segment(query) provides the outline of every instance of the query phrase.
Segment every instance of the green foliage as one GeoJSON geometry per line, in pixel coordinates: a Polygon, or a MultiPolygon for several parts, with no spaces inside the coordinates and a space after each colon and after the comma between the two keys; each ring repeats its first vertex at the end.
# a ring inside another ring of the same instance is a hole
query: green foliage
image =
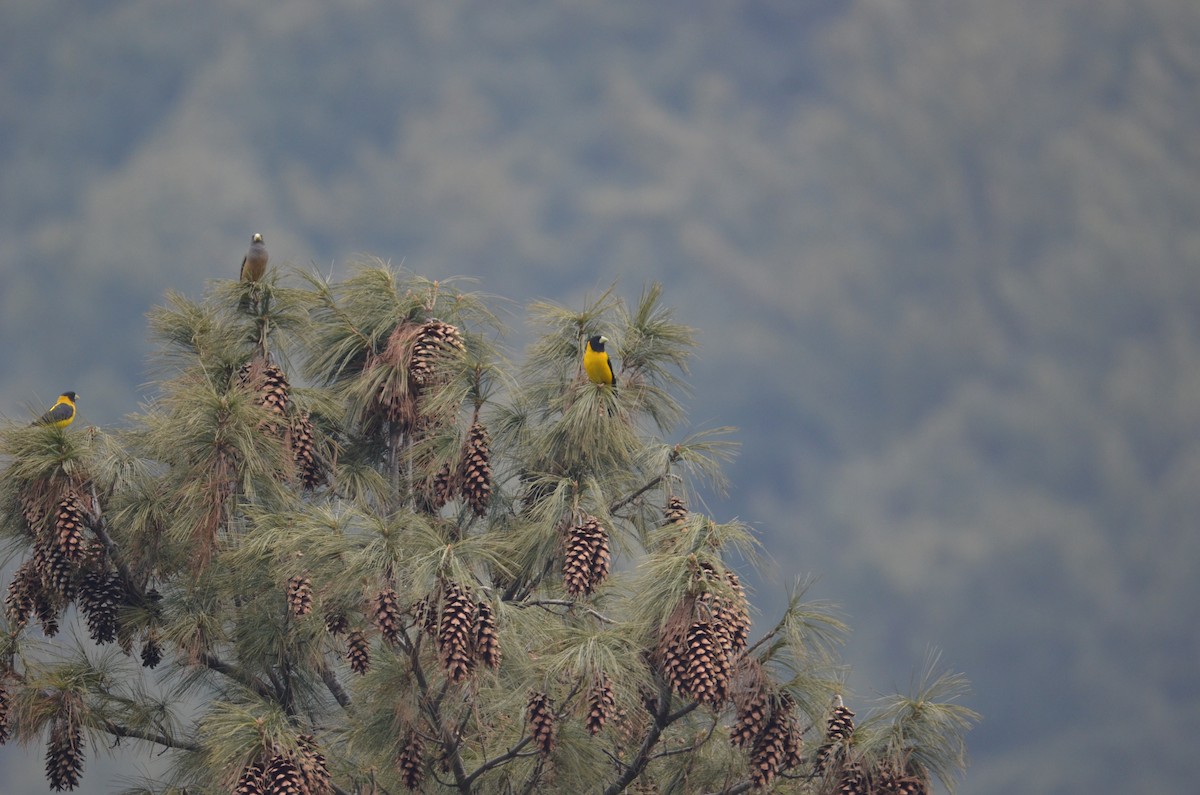
{"type": "MultiPolygon", "coordinates": [[[[749,526],[687,511],[685,495],[724,484],[720,466],[732,453],[725,428],[673,440],[693,333],[675,320],[653,284],[630,309],[611,288],[579,311],[540,301],[529,312],[540,332],[517,369],[507,364],[495,343],[501,328],[481,297],[371,261],[340,283],[301,273],[297,289],[273,273],[260,283],[218,282],[200,303],[173,294],[151,317],[163,371],[155,397],[120,431],[10,427],[0,430],[6,469],[0,484],[0,529],[23,565],[9,590],[1,674],[15,694],[9,716],[23,742],[51,734],[51,756],[66,784],[84,758],[68,741],[84,730],[98,748],[107,734],[166,748],[174,764],[168,777],[143,791],[228,792],[260,765],[301,779],[310,794],[395,791],[419,784],[428,792],[622,791],[635,786],[670,791],[742,791],[769,780],[781,791],[814,792],[839,784],[840,767],[818,777],[798,748],[818,739],[841,675],[835,648],[845,628],[828,608],[795,595],[775,626],[751,640],[751,608],[730,559],[755,560],[757,545],[749,526]],[[72,604],[87,614],[93,639],[106,643],[90,613],[115,604],[115,650],[100,657],[38,642],[32,618],[49,637],[72,604]],[[617,388],[590,382],[580,367],[583,338],[607,334],[619,371],[617,388]],[[736,721],[755,742],[736,748],[727,739],[736,721]],[[152,679],[133,664],[142,663],[162,666],[152,679]]],[[[942,679],[914,698],[892,701],[848,740],[853,751],[838,756],[950,784],[965,763],[962,738],[976,716],[937,699],[957,695],[960,679],[942,679]]]]}

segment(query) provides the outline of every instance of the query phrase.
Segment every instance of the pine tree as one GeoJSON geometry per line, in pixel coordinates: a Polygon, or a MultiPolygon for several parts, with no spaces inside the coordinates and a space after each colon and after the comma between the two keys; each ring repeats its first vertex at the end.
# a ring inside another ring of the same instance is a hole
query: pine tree
{"type": "Polygon", "coordinates": [[[973,722],[958,676],[929,677],[913,697],[898,697],[856,725],[840,698],[839,621],[797,589],[778,620],[756,628],[736,560],[754,560],[756,543],[748,527],[690,510],[681,495],[722,488],[721,469],[731,447],[721,431],[678,436],[692,332],[663,305],[657,285],[629,305],[609,290],[577,310],[539,301],[528,309],[538,334],[518,365],[496,347],[502,328],[480,296],[369,261],[338,282],[315,275],[271,273],[253,286],[217,281],[201,301],[173,294],[150,315],[163,380],[130,428],[55,428],[13,422],[0,428],[0,534],[19,557],[5,599],[6,630],[0,644],[0,737],[44,746],[47,781],[54,789],[73,789],[86,776],[84,746],[168,750],[172,768],[150,791],[254,795],[422,791],[427,793],[769,791],[785,793],[928,792],[934,779],[951,788],[965,764],[963,737],[973,722]],[[580,368],[583,339],[605,333],[619,370],[620,390],[592,383],[580,368]],[[65,621],[103,647],[52,638],[74,608],[84,622],[65,621]]]}

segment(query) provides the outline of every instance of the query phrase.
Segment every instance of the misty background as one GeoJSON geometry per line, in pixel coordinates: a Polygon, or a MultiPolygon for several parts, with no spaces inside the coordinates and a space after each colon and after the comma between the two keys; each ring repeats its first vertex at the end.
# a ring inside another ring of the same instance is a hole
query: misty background
{"type": "MultiPolygon", "coordinates": [[[[21,421],[68,388],[81,393],[81,423],[112,426],[136,408],[152,375],[145,312],[173,288],[198,299],[208,279],[234,278],[252,232],[263,233],[274,263],[338,272],[365,253],[433,278],[473,276],[477,290],[511,300],[514,352],[526,335],[521,306],[540,298],[576,305],[612,284],[631,301],[653,279],[702,343],[691,374],[689,429],[735,424],[742,447],[728,496],[707,495],[714,517],[752,522],[770,560],[750,581],[761,627],[777,615],[794,577],[814,574],[810,597],[838,602],[849,625],[850,702],[863,716],[880,693],[906,689],[932,647],[974,683],[969,705],[985,717],[968,738],[972,761],[962,794],[1191,791],[1200,732],[1200,534],[1200,4],[1192,0],[888,0],[384,2],[325,0],[184,3],[0,0],[0,415],[21,421]]],[[[127,742],[112,759],[89,745],[81,793],[112,792],[157,761],[127,742]]],[[[42,747],[0,753],[4,795],[45,793],[42,747]]]]}

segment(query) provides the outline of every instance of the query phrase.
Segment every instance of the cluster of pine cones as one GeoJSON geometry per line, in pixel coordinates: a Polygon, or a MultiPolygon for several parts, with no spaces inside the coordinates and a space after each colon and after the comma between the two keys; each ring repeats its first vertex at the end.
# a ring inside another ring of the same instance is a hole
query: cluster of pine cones
{"type": "Polygon", "coordinates": [[[421,497],[425,509],[432,513],[438,511],[456,496],[461,496],[476,516],[485,516],[492,496],[492,472],[490,462],[490,437],[485,427],[476,416],[469,429],[460,456],[458,465],[453,469],[447,463],[424,484],[421,497]]]}
{"type": "Polygon", "coordinates": [[[788,694],[778,692],[769,682],[756,659],[743,656],[737,661],[732,698],[735,710],[735,719],[730,731],[730,741],[734,746],[746,749],[750,756],[750,780],[758,788],[768,786],[781,771],[796,767],[801,764],[802,730],[797,721],[794,703],[788,694]]]}
{"type": "Polygon", "coordinates": [[[370,371],[378,367],[387,367],[390,375],[380,383],[375,399],[375,410],[379,417],[405,432],[411,431],[417,424],[422,415],[418,404],[422,392],[441,383],[446,373],[444,362],[466,351],[460,331],[454,325],[435,319],[429,319],[419,326],[412,322],[402,322],[394,328],[381,352],[368,355],[364,370],[370,371]]]}
{"type": "MultiPolygon", "coordinates": [[[[9,584],[5,601],[5,614],[12,632],[22,629],[35,617],[47,638],[58,634],[60,616],[73,603],[77,606],[92,640],[98,644],[117,642],[127,654],[132,653],[135,629],[121,624],[121,610],[142,602],[142,598],[128,588],[110,563],[106,549],[94,532],[100,512],[84,495],[83,480],[71,484],[32,482],[22,486],[19,498],[27,532],[32,542],[33,554],[19,566],[9,584]]],[[[46,777],[52,789],[69,790],[78,785],[83,768],[85,748],[78,713],[69,694],[59,694],[59,708],[50,722],[46,754],[46,777]]],[[[13,673],[6,668],[0,671],[0,745],[9,739],[9,696],[7,681],[13,673]]],[[[142,665],[155,668],[162,656],[154,628],[142,628],[142,665]]]]}
{"type": "Polygon", "coordinates": [[[693,577],[695,591],[684,597],[675,608],[663,627],[656,655],[659,666],[673,689],[681,695],[718,708],[727,700],[734,667],[746,645],[750,627],[749,607],[745,592],[736,574],[727,569],[719,573],[708,563],[697,564],[693,577]]]}
{"type": "Polygon", "coordinates": [[[261,358],[255,358],[242,365],[238,372],[238,385],[253,392],[257,403],[271,413],[274,420],[262,422],[260,430],[278,437],[286,450],[290,453],[296,474],[305,490],[313,490],[326,481],[326,470],[316,451],[315,429],[309,413],[298,408],[291,399],[291,387],[286,375],[280,367],[261,358]]]}
{"type": "MultiPolygon", "coordinates": [[[[90,529],[97,516],[76,485],[57,489],[47,484],[27,484],[21,498],[22,510],[33,547],[33,554],[18,567],[8,587],[4,608],[10,627],[15,630],[26,626],[30,618],[35,616],[47,638],[57,634],[59,616],[74,601],[85,620],[90,638],[100,645],[119,641],[123,650],[130,654],[133,642],[132,631],[122,627],[118,619],[121,609],[139,602],[138,596],[130,592],[110,563],[105,548],[90,529]]],[[[161,655],[155,634],[143,632],[143,660],[156,664],[161,655]]]]}
{"type": "Polygon", "coordinates": [[[296,742],[296,750],[281,751],[246,765],[233,789],[234,795],[331,795],[333,789],[325,758],[312,735],[301,735],[296,742]]]}
{"type": "MultiPolygon", "coordinates": [[[[407,618],[435,641],[440,662],[449,679],[455,683],[463,681],[481,665],[494,669],[499,667],[502,656],[493,609],[489,603],[475,599],[467,587],[453,582],[442,582],[437,592],[421,600],[406,612],[401,610],[398,596],[392,587],[384,587],[368,600],[368,607],[375,626],[386,643],[397,646],[407,618]]],[[[353,672],[363,675],[371,669],[370,641],[364,629],[352,628],[343,614],[333,613],[326,617],[326,629],[331,635],[346,635],[346,658],[353,672]]],[[[289,606],[295,615],[307,615],[312,609],[313,598],[311,581],[306,574],[290,577],[287,587],[289,606]]]]}

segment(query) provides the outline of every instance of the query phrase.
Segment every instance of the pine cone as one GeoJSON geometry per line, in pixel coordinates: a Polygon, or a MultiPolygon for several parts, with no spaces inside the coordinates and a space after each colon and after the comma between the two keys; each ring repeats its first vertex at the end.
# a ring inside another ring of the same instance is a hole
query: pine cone
{"type": "Polygon", "coordinates": [[[588,696],[589,709],[586,721],[586,726],[589,734],[596,735],[602,730],[615,711],[616,704],[614,694],[610,682],[606,676],[599,676],[593,686],[588,696]]]}
{"type": "Polygon", "coordinates": [[[384,639],[389,645],[395,646],[399,643],[402,626],[397,594],[394,590],[389,587],[380,591],[376,596],[373,603],[374,613],[374,620],[384,639]]]}
{"type": "Polygon", "coordinates": [[[424,743],[419,733],[414,730],[409,730],[404,736],[403,744],[397,756],[396,765],[405,787],[411,791],[417,790],[422,784],[425,778],[424,743]]]}
{"type": "Polygon", "coordinates": [[[34,611],[39,621],[43,633],[48,639],[56,636],[59,630],[58,617],[60,610],[60,604],[53,594],[46,591],[44,587],[37,590],[34,595],[34,611]]]}
{"type": "Polygon", "coordinates": [[[467,677],[473,669],[472,639],[473,617],[475,605],[468,591],[451,582],[446,584],[438,632],[438,645],[442,664],[450,681],[457,683],[467,677]]]}
{"type": "Polygon", "coordinates": [[[22,515],[25,520],[30,535],[36,537],[41,534],[43,520],[46,516],[46,508],[42,501],[33,497],[28,491],[23,490],[20,500],[22,515]]]}
{"type": "Polygon", "coordinates": [[[434,382],[443,358],[465,351],[460,332],[455,326],[436,319],[430,319],[423,324],[414,342],[409,367],[410,376],[415,384],[423,386],[434,382]]]}
{"type": "Polygon", "coordinates": [[[757,738],[765,734],[771,715],[771,706],[769,694],[762,688],[755,688],[749,692],[735,697],[735,721],[731,729],[730,740],[732,745],[743,748],[752,748],[757,738]]]}
{"type": "Polygon", "coordinates": [[[786,737],[778,723],[773,720],[755,743],[751,752],[750,767],[750,779],[755,788],[762,788],[772,783],[782,766],[786,751],[786,737]]]}
{"type": "Polygon", "coordinates": [[[46,754],[46,776],[51,788],[57,791],[72,790],[78,785],[84,764],[84,742],[78,726],[61,718],[55,718],[52,724],[46,754]]]}
{"type": "Polygon", "coordinates": [[[831,742],[844,741],[852,735],[855,725],[853,719],[855,713],[843,705],[839,705],[834,710],[828,722],[826,739],[831,742]]]}
{"type": "Polygon", "coordinates": [[[715,632],[728,657],[732,659],[745,647],[751,624],[748,601],[744,589],[735,573],[727,569],[720,575],[712,565],[703,562],[697,569],[694,580],[698,583],[705,581],[712,583],[723,578],[731,594],[727,595],[716,589],[702,591],[696,599],[703,612],[711,621],[715,632]]]}
{"type": "Polygon", "coordinates": [[[55,537],[58,548],[63,558],[72,563],[79,561],[86,544],[83,532],[86,526],[83,504],[73,492],[69,492],[56,504],[55,515],[55,537]]]}
{"type": "Polygon", "coordinates": [[[454,494],[455,488],[455,475],[451,473],[449,464],[443,464],[441,468],[430,478],[423,480],[418,485],[418,497],[420,497],[421,507],[426,513],[435,514],[444,508],[454,494]]]}
{"type": "Polygon", "coordinates": [[[272,363],[263,369],[263,382],[259,388],[260,404],[278,416],[283,416],[286,412],[290,399],[290,385],[282,369],[272,363]]]}
{"type": "Polygon", "coordinates": [[[663,629],[656,655],[659,666],[667,680],[679,694],[717,708],[726,700],[733,671],[733,660],[728,651],[728,645],[704,609],[705,603],[697,597],[688,597],[675,608],[663,629]]]}
{"type": "Polygon", "coordinates": [[[33,563],[40,576],[44,590],[59,597],[65,602],[69,602],[75,596],[75,586],[73,580],[74,568],[71,562],[65,556],[57,543],[47,543],[40,539],[34,546],[33,563]]]}
{"type": "Polygon", "coordinates": [[[281,418],[286,412],[290,399],[290,385],[284,372],[277,365],[267,363],[261,359],[256,359],[243,365],[239,371],[239,383],[254,389],[257,403],[281,418]]]}
{"type": "Polygon", "coordinates": [[[421,627],[421,631],[432,638],[436,638],[438,634],[438,615],[433,594],[416,601],[409,610],[421,627]]]}
{"type": "Polygon", "coordinates": [[[496,631],[495,615],[490,605],[480,600],[476,606],[474,625],[474,646],[475,658],[492,669],[498,669],[500,664],[502,655],[496,631]]]}
{"type": "Polygon", "coordinates": [[[714,706],[720,705],[726,698],[730,667],[728,655],[709,622],[699,621],[693,623],[688,629],[682,654],[682,663],[685,669],[685,693],[696,700],[714,706]]]}
{"type": "Polygon", "coordinates": [[[297,737],[297,745],[300,752],[297,766],[301,774],[306,795],[328,795],[332,792],[331,785],[331,779],[326,760],[314,736],[309,734],[297,737]]]}
{"type": "Polygon", "coordinates": [[[160,642],[157,633],[153,629],[147,632],[142,644],[140,655],[143,667],[154,669],[161,661],[163,656],[160,642]]]}
{"type": "Polygon", "coordinates": [[[348,632],[346,640],[347,650],[346,656],[351,669],[356,673],[364,676],[370,668],[370,647],[367,639],[362,631],[355,629],[348,632]]]}
{"type": "Polygon", "coordinates": [[[300,477],[303,489],[312,490],[325,483],[326,477],[324,469],[317,455],[315,444],[315,429],[308,412],[296,412],[290,420],[290,445],[297,472],[300,477]]]}
{"type": "MultiPolygon", "coordinates": [[[[677,692],[685,694],[687,690],[688,673],[684,660],[684,653],[685,649],[681,641],[681,634],[673,633],[662,640],[657,655],[659,662],[659,667],[671,688],[677,692]]],[[[653,713],[654,709],[647,706],[647,710],[653,713]]]]}
{"type": "Polygon", "coordinates": [[[32,559],[28,559],[18,568],[9,584],[5,601],[6,615],[11,628],[15,630],[23,628],[27,623],[28,619],[36,610],[37,598],[42,588],[41,577],[32,559]]]}
{"type": "Polygon", "coordinates": [[[233,791],[233,795],[266,795],[266,766],[260,761],[256,761],[246,766],[241,774],[233,791]]]}
{"type": "Polygon", "coordinates": [[[78,591],[77,602],[80,609],[85,615],[90,637],[98,644],[106,644],[116,639],[118,614],[124,602],[124,590],[118,576],[114,572],[89,570],[82,576],[78,591]]]}
{"type": "Polygon", "coordinates": [[[298,617],[303,617],[311,613],[313,602],[313,596],[311,578],[306,574],[298,574],[289,578],[287,585],[287,601],[292,614],[298,617]]]}
{"type": "Polygon", "coordinates": [[[722,621],[730,637],[731,646],[730,650],[731,654],[738,654],[746,647],[751,627],[751,619],[749,609],[749,602],[744,589],[737,574],[728,569],[724,572],[726,580],[734,594],[734,601],[730,604],[723,604],[722,621]]]}
{"type": "Polygon", "coordinates": [[[265,776],[265,795],[306,795],[302,774],[293,761],[284,755],[276,754],[267,765],[265,776]]]}
{"type": "Polygon", "coordinates": [[[884,795],[927,795],[928,788],[924,781],[918,777],[905,775],[901,776],[891,772],[880,779],[879,791],[884,795]]]}
{"type": "Polygon", "coordinates": [[[854,731],[854,723],[853,718],[855,713],[840,703],[833,711],[827,723],[827,729],[824,742],[817,750],[814,763],[814,772],[818,775],[822,774],[834,763],[840,760],[845,754],[845,744],[854,731]]]}
{"type": "Polygon", "coordinates": [[[794,705],[789,698],[786,709],[785,728],[786,732],[784,750],[784,758],[782,766],[783,770],[794,769],[803,763],[802,752],[804,743],[803,736],[804,731],[797,720],[794,711],[794,705]]]}
{"type": "Polygon", "coordinates": [[[668,498],[664,513],[665,524],[681,524],[686,522],[688,518],[689,512],[685,502],[681,497],[676,496],[672,496],[668,498]]]}
{"type": "Polygon", "coordinates": [[[563,566],[564,588],[571,596],[584,596],[590,594],[608,578],[610,560],[609,539],[606,531],[595,517],[587,515],[570,530],[566,539],[563,566]]]}
{"type": "Polygon", "coordinates": [[[326,615],[325,622],[326,631],[331,635],[336,636],[343,634],[349,630],[349,624],[345,615],[339,612],[331,612],[326,615]]]}
{"type": "Polygon", "coordinates": [[[477,516],[485,516],[492,493],[492,474],[489,461],[490,455],[490,445],[488,433],[477,419],[470,428],[459,469],[458,485],[464,498],[477,516]]]}
{"type": "Polygon", "coordinates": [[[868,775],[860,764],[856,763],[847,766],[840,777],[834,791],[836,795],[870,795],[871,789],[868,775]]]}
{"type": "Polygon", "coordinates": [[[527,708],[527,715],[528,723],[534,743],[543,755],[550,755],[555,749],[556,717],[551,702],[546,694],[531,691],[527,708]]]}

